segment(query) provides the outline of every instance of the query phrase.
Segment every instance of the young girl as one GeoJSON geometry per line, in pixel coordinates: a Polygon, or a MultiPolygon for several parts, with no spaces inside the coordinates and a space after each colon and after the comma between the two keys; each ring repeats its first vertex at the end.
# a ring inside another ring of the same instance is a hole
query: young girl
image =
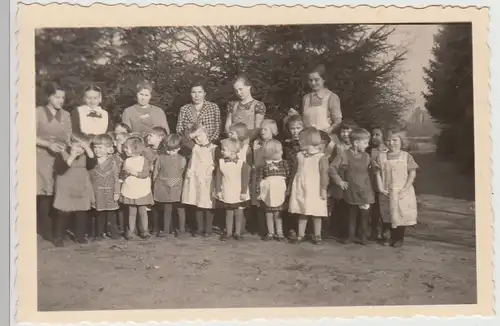
{"type": "Polygon", "coordinates": [[[182,203],[188,205],[194,206],[196,210],[197,231],[192,236],[202,235],[211,236],[212,232],[214,202],[212,197],[214,186],[215,155],[217,146],[209,142],[206,132],[201,124],[195,124],[191,127],[189,135],[195,144],[193,148],[186,172],[183,186],[182,197],[182,203]]]}
{"type": "Polygon", "coordinates": [[[215,187],[216,197],[219,200],[226,212],[226,232],[221,237],[222,241],[226,240],[233,236],[233,224],[234,226],[234,240],[241,240],[242,224],[244,220],[244,210],[250,198],[249,191],[250,167],[244,158],[237,157],[240,150],[240,144],[236,139],[229,138],[221,140],[221,156],[218,162],[216,169],[215,187]]]}
{"type": "Polygon", "coordinates": [[[110,128],[110,121],[107,111],[100,107],[102,100],[102,92],[100,88],[93,84],[91,84],[85,87],[83,99],[84,101],[84,105],[78,107],[72,111],[72,116],[73,132],[80,132],[89,135],[97,135],[106,133],[110,128]]]}
{"type": "MultiPolygon", "coordinates": [[[[175,209],[177,213],[179,222],[179,232],[178,236],[184,235],[186,222],[185,217],[185,210],[181,203],[182,187],[183,179],[186,166],[186,159],[179,154],[181,143],[181,136],[177,134],[171,134],[166,137],[164,149],[161,151],[155,163],[153,173],[153,193],[155,202],[159,205],[163,205],[164,229],[164,235],[170,234],[170,230],[172,219],[172,213],[175,209]]],[[[157,237],[162,237],[163,235],[160,231],[158,217],[159,209],[156,207],[154,208],[156,219],[155,229],[157,237]]]]}
{"type": "Polygon", "coordinates": [[[89,173],[87,169],[87,158],[93,158],[94,154],[90,148],[90,139],[85,134],[73,133],[70,140],[70,145],[68,150],[61,152],[61,159],[60,166],[56,167],[55,196],[53,207],[58,210],[58,215],[56,219],[55,228],[54,246],[64,246],[63,239],[63,235],[67,225],[68,219],[74,216],[76,220],[75,236],[78,243],[89,243],[85,236],[86,226],[88,213],[94,200],[94,195],[89,173]]]}
{"type": "MultiPolygon", "coordinates": [[[[286,122],[286,126],[290,136],[290,138],[286,139],[283,144],[283,158],[286,160],[289,167],[290,173],[289,183],[292,181],[294,176],[297,169],[297,155],[300,151],[299,136],[300,132],[304,129],[303,124],[302,118],[299,114],[289,116],[286,122]]],[[[284,228],[288,231],[288,237],[292,240],[296,239],[297,232],[298,218],[296,214],[288,214],[287,218],[283,220],[284,224],[284,228]]],[[[289,184],[287,189],[291,189],[291,184],[289,184]]]]}
{"type": "Polygon", "coordinates": [[[94,192],[95,202],[92,206],[97,212],[96,221],[96,240],[102,240],[105,231],[106,221],[110,229],[110,236],[113,240],[118,238],[117,221],[117,217],[116,213],[119,208],[118,202],[120,193],[120,183],[119,178],[120,166],[113,157],[114,150],[112,137],[106,134],[103,134],[95,136],[92,142],[94,155],[93,166],[90,167],[90,175],[94,192]]]}
{"type": "Polygon", "coordinates": [[[415,225],[417,221],[417,205],[415,192],[413,184],[418,166],[413,157],[405,151],[401,150],[404,139],[404,133],[396,131],[389,131],[385,139],[389,151],[380,153],[376,163],[377,171],[377,183],[380,190],[380,208],[383,221],[384,235],[384,244],[388,244],[387,230],[391,229],[390,242],[391,246],[400,248],[403,244],[405,230],[407,226],[415,225]]]}
{"type": "Polygon", "coordinates": [[[127,139],[124,145],[124,151],[127,157],[123,164],[122,170],[124,178],[121,189],[121,194],[120,201],[128,207],[129,219],[129,228],[125,239],[130,240],[134,238],[136,222],[136,215],[139,213],[142,231],[142,237],[146,239],[150,238],[148,223],[147,206],[153,204],[153,199],[151,191],[150,164],[141,154],[144,152],[145,147],[141,138],[132,136],[127,139]]]}
{"type": "Polygon", "coordinates": [[[370,205],[374,203],[374,195],[372,187],[370,174],[371,162],[369,155],[365,151],[369,144],[370,134],[366,129],[355,129],[350,133],[351,148],[341,153],[335,157],[331,165],[330,171],[330,175],[333,180],[340,188],[344,190],[343,199],[348,205],[348,212],[346,224],[347,228],[346,233],[349,235],[343,239],[342,243],[350,243],[355,239],[358,216],[360,224],[358,225],[360,241],[364,246],[367,242],[369,214],[370,205]]]}
{"type": "Polygon", "coordinates": [[[321,150],[322,141],[319,131],[312,126],[301,131],[299,135],[299,141],[300,145],[303,150],[297,154],[297,170],[292,185],[289,206],[289,212],[293,214],[299,214],[298,234],[297,241],[302,242],[305,234],[308,218],[311,217],[314,224],[314,234],[313,241],[316,245],[322,243],[321,233],[322,219],[328,216],[327,205],[328,165],[327,157],[321,150]]]}
{"type": "Polygon", "coordinates": [[[261,206],[265,212],[268,232],[264,239],[266,241],[274,238],[279,241],[284,240],[282,212],[284,208],[284,204],[287,192],[288,179],[290,175],[289,167],[286,161],[282,159],[283,151],[281,143],[275,139],[270,139],[263,145],[263,151],[265,162],[263,166],[259,167],[257,180],[258,184],[257,192],[261,202],[261,206]],[[274,226],[276,226],[276,235],[275,230],[274,226]]]}
{"type": "MultiPolygon", "coordinates": [[[[376,172],[375,163],[372,166],[372,187],[375,193],[375,201],[370,210],[371,223],[371,229],[370,238],[373,242],[381,239],[381,229],[382,219],[380,211],[379,195],[380,191],[379,191],[376,179],[376,172]]],[[[378,127],[372,128],[371,145],[367,150],[370,155],[372,163],[377,162],[378,158],[381,153],[386,153],[388,150],[384,140],[384,132],[382,128],[378,127]]]]}
{"type": "MultiPolygon", "coordinates": [[[[122,171],[123,163],[126,158],[123,148],[126,141],[128,137],[128,133],[117,132],[112,133],[114,144],[114,151],[113,158],[118,166],[120,171],[119,178],[120,189],[123,182],[123,178],[124,176],[122,171]]],[[[119,209],[117,214],[118,216],[118,221],[117,225],[118,231],[122,236],[125,232],[124,217],[126,213],[124,207],[119,202],[119,209]]]]}
{"type": "MultiPolygon", "coordinates": [[[[242,122],[237,122],[230,126],[228,130],[228,137],[238,141],[240,145],[240,149],[238,153],[238,157],[243,160],[252,168],[254,160],[253,150],[250,144],[250,138],[251,132],[246,124],[242,122]]],[[[246,219],[245,216],[241,225],[243,229],[241,230],[242,234],[246,232],[246,219]]],[[[251,187],[253,186],[252,182],[250,185],[251,189],[255,189],[251,187]]],[[[254,192],[250,190],[251,197],[254,192]]],[[[251,172],[251,178],[254,176],[251,172]]],[[[253,200],[251,204],[255,204],[253,200]]]]}

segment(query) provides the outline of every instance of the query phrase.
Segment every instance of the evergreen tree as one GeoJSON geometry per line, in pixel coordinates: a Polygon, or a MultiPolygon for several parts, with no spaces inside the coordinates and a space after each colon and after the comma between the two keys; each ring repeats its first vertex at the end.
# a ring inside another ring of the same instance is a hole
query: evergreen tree
{"type": "Polygon", "coordinates": [[[433,51],[434,58],[430,63],[429,67],[425,68],[426,80],[429,89],[424,95],[426,102],[426,109],[441,126],[441,133],[438,139],[438,154],[445,158],[457,161],[465,171],[474,171],[474,136],[472,58],[472,27],[470,23],[445,24],[436,36],[433,51]]]}

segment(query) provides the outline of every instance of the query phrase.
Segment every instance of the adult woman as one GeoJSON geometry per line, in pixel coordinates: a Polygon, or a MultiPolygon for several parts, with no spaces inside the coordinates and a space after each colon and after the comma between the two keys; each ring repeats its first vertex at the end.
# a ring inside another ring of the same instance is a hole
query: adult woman
{"type": "Polygon", "coordinates": [[[36,108],[36,153],[37,175],[37,217],[38,233],[47,240],[51,240],[52,236],[52,220],[50,215],[54,192],[55,161],[61,151],[64,150],[72,132],[72,128],[70,114],[62,108],[65,98],[65,92],[60,86],[55,83],[49,83],[44,91],[47,98],[47,104],[36,108]]]}
{"type": "Polygon", "coordinates": [[[209,141],[212,142],[219,138],[221,120],[219,107],[214,103],[205,100],[206,93],[204,87],[201,83],[194,83],[191,87],[191,96],[192,102],[181,107],[176,128],[176,132],[181,135],[185,135],[194,124],[197,123],[203,125],[207,134],[209,141]]]}
{"type": "Polygon", "coordinates": [[[122,122],[127,125],[132,129],[132,132],[136,132],[145,136],[152,132],[153,127],[163,127],[169,134],[170,132],[165,113],[162,109],[156,106],[149,104],[153,89],[152,84],[148,82],[141,82],[136,87],[136,92],[137,104],[134,105],[125,109],[122,116],[122,122]]]}
{"type": "MultiPolygon", "coordinates": [[[[342,114],[339,97],[334,93],[325,87],[325,80],[326,70],[324,65],[318,65],[308,73],[308,82],[312,91],[304,96],[302,102],[302,111],[304,127],[314,127],[327,133],[332,136],[336,127],[342,122],[342,114]]],[[[295,110],[291,109],[289,114],[298,114],[295,110]]]]}
{"type": "Polygon", "coordinates": [[[238,122],[242,122],[246,124],[251,133],[251,139],[254,139],[258,134],[260,126],[265,116],[266,110],[264,103],[254,99],[251,93],[251,84],[248,78],[244,75],[240,75],[234,80],[233,87],[238,99],[238,101],[228,103],[227,108],[227,117],[225,125],[225,132],[228,133],[231,125],[238,122]]]}
{"type": "Polygon", "coordinates": [[[102,91],[97,85],[91,84],[84,88],[83,100],[84,104],[71,111],[72,126],[73,132],[80,132],[87,135],[96,135],[105,133],[111,129],[111,126],[107,111],[103,109],[100,105],[102,101],[102,91]]]}

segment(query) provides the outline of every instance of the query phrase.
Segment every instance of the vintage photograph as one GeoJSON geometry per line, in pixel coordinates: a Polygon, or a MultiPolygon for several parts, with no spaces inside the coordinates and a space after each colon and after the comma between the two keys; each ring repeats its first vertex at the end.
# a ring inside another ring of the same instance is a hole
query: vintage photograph
{"type": "Polygon", "coordinates": [[[34,103],[31,129],[37,130],[31,153],[36,152],[36,183],[36,216],[29,219],[36,227],[36,272],[36,305],[39,312],[174,309],[470,305],[478,304],[476,173],[475,123],[473,25],[471,21],[383,23],[235,24],[190,25],[42,27],[34,29],[34,103]]]}

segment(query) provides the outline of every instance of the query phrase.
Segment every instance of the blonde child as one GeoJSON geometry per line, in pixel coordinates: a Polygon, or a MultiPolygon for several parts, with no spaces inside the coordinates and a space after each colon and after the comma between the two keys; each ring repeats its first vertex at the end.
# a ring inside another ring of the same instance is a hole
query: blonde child
{"type": "Polygon", "coordinates": [[[390,244],[394,247],[401,247],[403,244],[405,230],[407,226],[415,225],[417,222],[417,204],[415,192],[413,184],[418,166],[413,157],[407,152],[401,149],[404,144],[405,137],[404,133],[394,130],[389,130],[385,138],[388,151],[380,153],[375,165],[377,169],[377,184],[380,191],[380,208],[383,221],[384,235],[384,244],[389,244],[387,232],[390,228],[390,244]]]}
{"type": "Polygon", "coordinates": [[[287,161],[282,159],[283,153],[283,149],[281,143],[275,139],[270,139],[263,145],[263,154],[265,162],[258,170],[257,183],[258,184],[257,191],[258,197],[266,216],[267,235],[262,239],[266,241],[274,238],[279,241],[284,240],[282,211],[283,213],[287,190],[288,180],[290,176],[290,171],[287,161]]]}
{"type": "Polygon", "coordinates": [[[216,197],[225,210],[226,232],[221,235],[221,240],[224,241],[234,236],[235,241],[242,239],[241,234],[243,228],[242,224],[244,220],[244,211],[250,199],[249,191],[250,171],[250,167],[244,158],[239,157],[240,145],[239,141],[231,138],[221,140],[221,153],[216,166],[215,189],[216,197]],[[234,226],[234,234],[233,231],[233,224],[234,226]]]}
{"type": "Polygon", "coordinates": [[[291,194],[289,204],[289,212],[293,214],[299,214],[298,233],[297,241],[302,242],[304,238],[308,219],[310,217],[313,221],[314,234],[313,241],[316,245],[322,243],[321,233],[322,219],[327,217],[328,213],[327,208],[328,165],[328,160],[325,154],[321,151],[322,141],[320,131],[313,127],[309,127],[301,131],[299,135],[299,141],[302,151],[297,154],[297,170],[294,177],[291,189],[291,194]]]}
{"type": "Polygon", "coordinates": [[[188,205],[194,206],[198,231],[193,233],[193,236],[201,235],[206,236],[211,236],[214,212],[214,202],[212,196],[214,188],[214,176],[217,146],[210,142],[204,128],[201,124],[196,123],[191,127],[189,136],[194,142],[194,144],[186,172],[183,186],[182,197],[182,203],[188,205]]]}
{"type": "Polygon", "coordinates": [[[88,158],[93,158],[94,154],[90,147],[90,138],[84,134],[78,133],[73,133],[70,139],[70,146],[65,150],[60,153],[60,162],[56,167],[55,190],[55,196],[53,206],[58,212],[55,225],[55,236],[53,240],[54,245],[58,247],[64,246],[63,235],[68,224],[68,219],[74,217],[76,221],[75,236],[77,243],[83,244],[89,242],[85,237],[88,213],[94,201],[94,195],[89,173],[87,169],[87,162],[88,158]]]}
{"type": "Polygon", "coordinates": [[[146,239],[150,238],[148,223],[147,206],[153,204],[153,199],[151,191],[150,164],[141,154],[144,152],[145,147],[142,138],[133,136],[127,139],[124,145],[124,151],[127,157],[123,164],[122,171],[124,179],[121,189],[121,195],[120,199],[121,203],[128,207],[129,222],[128,231],[125,239],[130,240],[134,238],[136,223],[136,217],[139,212],[142,238],[146,239]]]}
{"type": "Polygon", "coordinates": [[[84,88],[84,94],[83,98],[84,104],[72,111],[72,117],[73,131],[89,135],[94,135],[103,134],[110,130],[110,120],[108,116],[108,112],[101,107],[100,105],[102,101],[102,91],[97,85],[91,84],[84,88]]]}
{"type": "MultiPolygon", "coordinates": [[[[381,240],[382,219],[380,211],[380,203],[379,201],[380,191],[379,191],[376,179],[376,171],[375,164],[372,164],[372,169],[371,173],[372,177],[372,186],[375,193],[375,201],[370,210],[370,222],[371,230],[370,239],[373,241],[381,240]]],[[[385,144],[384,137],[385,131],[380,127],[373,127],[371,135],[371,142],[370,146],[367,150],[371,157],[372,163],[377,161],[380,154],[388,151],[387,147],[385,144]]]]}
{"type": "MultiPolygon", "coordinates": [[[[251,131],[246,123],[242,122],[238,122],[233,124],[228,127],[228,138],[230,138],[239,141],[240,145],[240,149],[238,155],[238,157],[242,159],[251,167],[253,167],[254,158],[253,149],[250,142],[251,131]]],[[[244,233],[246,232],[246,219],[244,216],[244,220],[242,223],[242,228],[241,232],[244,233]]],[[[250,189],[250,193],[251,197],[254,192],[250,189]]],[[[252,187],[253,183],[250,184],[251,189],[255,189],[252,187]]],[[[253,178],[253,173],[251,173],[251,178],[253,178]]]]}
{"type": "MultiPolygon", "coordinates": [[[[293,180],[297,167],[297,155],[300,151],[299,136],[300,132],[304,129],[302,118],[300,114],[295,114],[288,117],[286,121],[286,127],[290,136],[290,137],[283,142],[283,158],[287,161],[290,171],[289,183],[293,180]]],[[[297,235],[298,217],[296,214],[291,214],[287,212],[287,216],[284,220],[284,227],[288,232],[288,236],[291,240],[295,240],[297,235]]],[[[287,189],[291,189],[291,184],[289,184],[287,189]]]]}
{"type": "Polygon", "coordinates": [[[95,227],[96,241],[102,240],[105,231],[106,223],[109,227],[110,238],[114,239],[118,239],[117,220],[117,211],[119,207],[118,201],[120,196],[120,190],[121,186],[119,180],[120,166],[113,157],[114,150],[113,147],[113,140],[111,136],[107,134],[103,134],[95,136],[92,143],[94,157],[95,157],[90,168],[90,175],[94,193],[95,201],[92,207],[97,211],[95,227]]]}
{"type": "Polygon", "coordinates": [[[179,229],[178,235],[184,235],[185,231],[186,220],[184,207],[181,203],[181,199],[184,173],[186,166],[186,160],[179,152],[181,145],[181,136],[177,134],[169,134],[164,141],[164,148],[160,153],[154,165],[153,176],[153,195],[156,203],[153,209],[156,223],[155,226],[156,236],[159,237],[170,234],[172,221],[172,214],[174,210],[177,212],[179,229]],[[164,231],[163,235],[161,232],[158,219],[159,213],[159,206],[163,207],[164,231]]]}
{"type": "Polygon", "coordinates": [[[369,154],[365,152],[369,144],[370,134],[367,130],[359,128],[352,131],[350,135],[351,148],[341,153],[334,158],[330,167],[330,175],[333,180],[343,191],[343,198],[348,206],[348,212],[345,216],[346,219],[344,225],[348,229],[344,231],[348,235],[342,239],[342,243],[350,243],[354,241],[356,234],[356,230],[358,227],[360,242],[363,246],[367,244],[369,216],[370,205],[374,203],[374,193],[372,188],[370,170],[371,172],[371,162],[369,154]]]}

